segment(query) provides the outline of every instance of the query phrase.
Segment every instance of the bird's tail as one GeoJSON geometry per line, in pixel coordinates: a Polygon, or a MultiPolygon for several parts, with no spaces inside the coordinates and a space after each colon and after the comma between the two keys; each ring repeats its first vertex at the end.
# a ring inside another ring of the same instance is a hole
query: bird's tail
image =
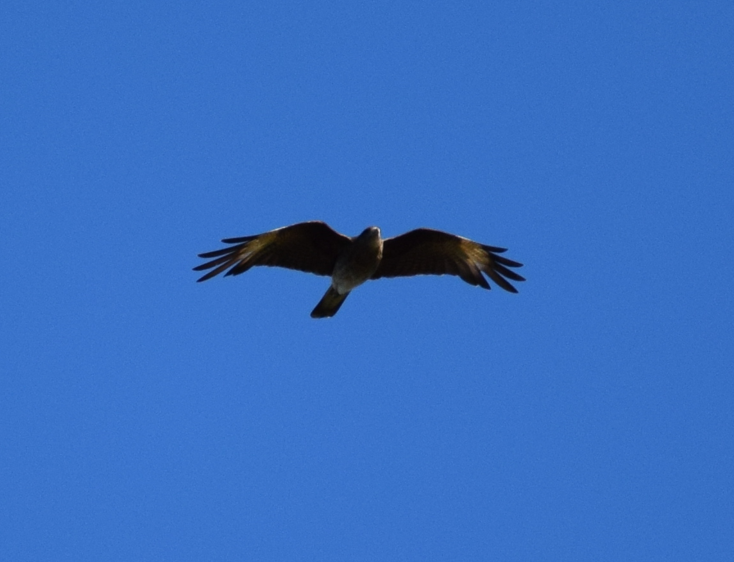
{"type": "Polygon", "coordinates": [[[311,313],[311,318],[321,318],[334,316],[342,304],[349,294],[349,292],[340,295],[331,285],[324,296],[311,313]]]}

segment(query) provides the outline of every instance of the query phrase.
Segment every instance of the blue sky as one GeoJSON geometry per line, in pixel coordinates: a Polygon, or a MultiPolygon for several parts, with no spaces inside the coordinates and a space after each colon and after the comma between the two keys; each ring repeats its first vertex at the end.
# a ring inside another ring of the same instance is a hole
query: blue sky
{"type": "Polygon", "coordinates": [[[11,560],[731,560],[734,555],[734,301],[731,290],[734,248],[734,5],[729,2],[217,2],[33,3],[6,1],[0,25],[0,247],[3,263],[0,302],[0,559],[11,560]],[[308,315],[329,284],[325,277],[260,267],[241,276],[196,284],[197,253],[219,248],[221,238],[254,234],[303,220],[323,220],[348,236],[377,224],[388,237],[425,225],[510,249],[506,255],[525,264],[519,295],[474,288],[451,276],[380,280],[358,288],[333,319],[314,321],[308,315]]]}

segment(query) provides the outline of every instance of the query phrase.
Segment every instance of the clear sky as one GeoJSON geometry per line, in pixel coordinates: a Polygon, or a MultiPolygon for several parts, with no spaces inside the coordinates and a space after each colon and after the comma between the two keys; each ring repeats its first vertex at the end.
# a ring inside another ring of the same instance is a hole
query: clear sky
{"type": "Polygon", "coordinates": [[[734,2],[692,2],[34,2],[5,0],[0,25],[0,559],[9,561],[386,560],[734,561],[734,227],[734,2]],[[282,269],[256,268],[239,277],[196,283],[197,253],[220,248],[219,239],[258,233],[304,220],[322,220],[349,236],[375,224],[389,237],[424,225],[509,249],[506,255],[525,264],[519,294],[481,290],[450,276],[379,280],[358,288],[332,320],[309,318],[329,279],[282,269]]]}

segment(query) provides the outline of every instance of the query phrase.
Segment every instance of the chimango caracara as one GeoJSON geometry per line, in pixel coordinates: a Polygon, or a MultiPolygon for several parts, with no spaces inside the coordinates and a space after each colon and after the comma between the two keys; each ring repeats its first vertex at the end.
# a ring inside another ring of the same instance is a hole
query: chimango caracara
{"type": "Polygon", "coordinates": [[[491,289],[483,273],[505,290],[514,293],[518,292],[507,280],[524,281],[523,277],[509,269],[523,265],[499,255],[506,249],[483,245],[465,238],[436,230],[420,228],[396,237],[383,240],[377,227],[369,227],[358,236],[350,238],[335,231],[322,221],[312,221],[295,224],[258,235],[225,239],[224,243],[233,245],[223,249],[200,254],[200,258],[215,258],[193,269],[197,271],[212,269],[197,281],[205,281],[228,269],[226,275],[239,275],[254,266],[277,266],[331,277],[331,286],[310,315],[314,318],[333,317],[353,289],[368,280],[386,277],[412,276],[421,274],[456,275],[468,283],[491,289]]]}

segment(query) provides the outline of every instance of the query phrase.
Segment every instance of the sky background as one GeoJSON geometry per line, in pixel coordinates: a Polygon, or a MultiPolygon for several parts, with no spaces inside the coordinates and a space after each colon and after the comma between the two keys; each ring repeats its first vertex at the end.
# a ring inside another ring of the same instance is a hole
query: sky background
{"type": "Polygon", "coordinates": [[[9,561],[386,560],[731,561],[734,557],[734,226],[734,6],[733,2],[23,2],[7,0],[0,21],[0,559],[9,561]],[[379,280],[356,290],[333,319],[313,320],[308,315],[328,286],[328,278],[266,267],[197,285],[197,253],[220,248],[220,238],[255,234],[304,220],[323,220],[348,236],[377,224],[387,238],[424,225],[509,249],[506,255],[525,264],[519,295],[478,289],[450,276],[379,280]]]}

